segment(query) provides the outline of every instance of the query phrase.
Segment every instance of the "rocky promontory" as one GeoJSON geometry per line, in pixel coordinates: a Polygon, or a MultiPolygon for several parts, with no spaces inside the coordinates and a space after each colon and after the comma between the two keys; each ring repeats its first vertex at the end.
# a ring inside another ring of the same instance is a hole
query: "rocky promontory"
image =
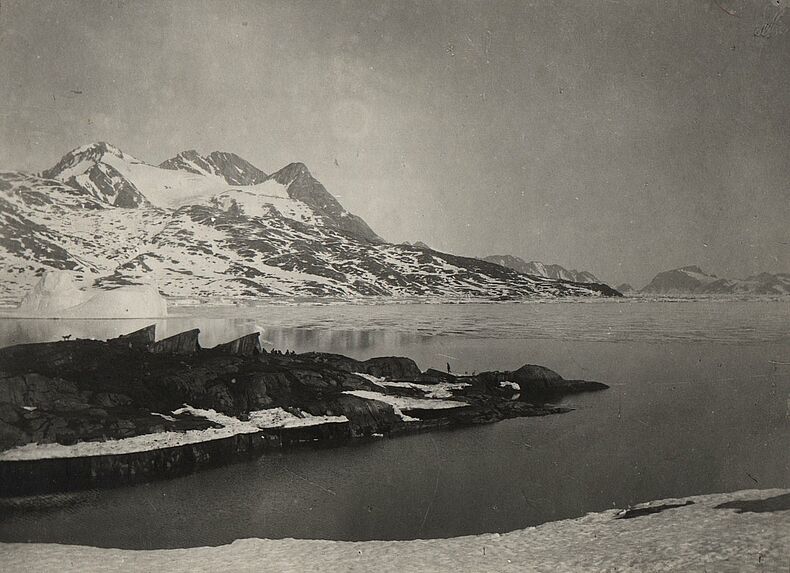
{"type": "Polygon", "coordinates": [[[361,361],[335,354],[265,352],[254,333],[209,349],[200,348],[196,329],[156,342],[154,326],[108,341],[80,340],[20,345],[0,349],[0,490],[5,496],[130,483],[180,474],[277,449],[303,444],[333,444],[353,439],[494,422],[507,418],[562,413],[570,409],[548,403],[563,394],[608,388],[602,383],[565,379],[547,368],[530,364],[514,371],[496,371],[462,376],[435,370],[421,371],[414,361],[401,357],[382,357],[361,361]]]}

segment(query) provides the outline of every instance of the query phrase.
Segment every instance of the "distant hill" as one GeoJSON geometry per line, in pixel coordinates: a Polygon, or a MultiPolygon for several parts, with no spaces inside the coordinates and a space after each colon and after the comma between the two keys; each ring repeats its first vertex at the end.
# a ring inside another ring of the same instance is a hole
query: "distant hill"
{"type": "Polygon", "coordinates": [[[525,274],[581,283],[593,283],[602,284],[601,280],[591,273],[587,271],[578,271],[574,269],[569,270],[559,265],[553,264],[547,264],[537,261],[532,261],[528,262],[518,257],[509,255],[494,255],[483,257],[483,260],[504,266],[525,274]]]}
{"type": "Polygon", "coordinates": [[[635,290],[631,284],[627,283],[622,283],[616,287],[615,286],[616,290],[623,294],[631,293],[635,292],[635,290]]]}
{"type": "Polygon", "coordinates": [[[640,290],[641,293],[650,294],[750,294],[761,295],[780,294],[790,294],[790,273],[781,273],[773,274],[765,272],[742,279],[721,278],[711,274],[706,273],[697,266],[687,266],[658,273],[650,283],[640,290]]]}

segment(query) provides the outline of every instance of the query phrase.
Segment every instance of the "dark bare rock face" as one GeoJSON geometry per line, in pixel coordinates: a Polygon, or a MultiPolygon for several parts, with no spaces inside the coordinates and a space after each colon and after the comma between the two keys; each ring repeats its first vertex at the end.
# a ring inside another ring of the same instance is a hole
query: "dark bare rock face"
{"type": "Polygon", "coordinates": [[[316,362],[329,365],[350,372],[364,373],[378,377],[384,377],[391,380],[410,379],[415,379],[420,376],[420,369],[413,360],[403,357],[380,357],[369,359],[365,361],[360,361],[341,355],[335,354],[314,352],[301,355],[316,362]]]}
{"type": "Polygon", "coordinates": [[[214,347],[213,350],[239,356],[253,356],[263,352],[260,343],[258,333],[251,333],[226,343],[220,344],[214,347]]]}
{"type": "Polygon", "coordinates": [[[199,329],[194,329],[181,333],[177,334],[154,343],[149,348],[150,352],[170,354],[192,354],[197,352],[200,348],[198,343],[199,329]]]}
{"type": "Polygon", "coordinates": [[[156,335],[155,325],[150,325],[128,334],[120,336],[119,340],[126,342],[132,346],[144,348],[147,347],[155,342],[155,333],[156,335]]]}

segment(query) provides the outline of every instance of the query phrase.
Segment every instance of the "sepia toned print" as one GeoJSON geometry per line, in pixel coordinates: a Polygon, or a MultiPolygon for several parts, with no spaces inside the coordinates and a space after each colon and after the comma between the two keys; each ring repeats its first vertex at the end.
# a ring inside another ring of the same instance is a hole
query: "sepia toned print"
{"type": "Polygon", "coordinates": [[[787,198],[790,155],[790,43],[786,0],[611,1],[191,1],[2,0],[0,4],[0,327],[0,568],[4,571],[788,571],[790,564],[790,207],[787,198]]]}

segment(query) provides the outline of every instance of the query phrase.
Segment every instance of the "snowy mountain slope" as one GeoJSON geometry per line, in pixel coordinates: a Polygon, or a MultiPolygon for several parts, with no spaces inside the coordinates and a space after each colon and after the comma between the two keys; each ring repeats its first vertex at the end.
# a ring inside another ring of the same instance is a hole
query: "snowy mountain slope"
{"type": "MultiPolygon", "coordinates": [[[[111,206],[116,204],[111,199],[114,194],[113,189],[120,187],[139,193],[153,205],[162,208],[172,208],[209,197],[226,189],[228,185],[224,178],[214,174],[159,168],[139,160],[108,143],[100,142],[78,148],[66,154],[56,166],[41,173],[42,177],[61,181],[80,188],[87,175],[99,169],[110,172],[103,186],[91,191],[93,195],[106,200],[111,206]]],[[[116,205],[127,207],[131,205],[116,205]]]]}
{"type": "Polygon", "coordinates": [[[781,273],[773,274],[765,272],[742,279],[735,279],[721,278],[704,272],[697,266],[688,266],[662,272],[656,275],[649,284],[638,292],[646,294],[747,294],[764,295],[779,295],[790,294],[790,273],[781,273]]]}
{"type": "Polygon", "coordinates": [[[580,283],[602,283],[597,277],[588,271],[569,270],[559,265],[553,264],[548,265],[538,261],[527,262],[518,257],[507,255],[493,255],[482,258],[483,260],[504,266],[525,274],[580,283]]]}
{"type": "Polygon", "coordinates": [[[50,269],[75,271],[77,280],[99,274],[136,255],[138,246],[163,226],[169,215],[163,210],[150,207],[134,209],[112,207],[94,196],[89,190],[76,188],[58,181],[43,179],[34,175],[16,172],[0,172],[0,279],[0,299],[18,298],[33,286],[43,271],[50,269]]]}
{"type": "Polygon", "coordinates": [[[132,208],[142,206],[146,199],[151,205],[162,208],[177,208],[187,204],[210,203],[220,194],[245,204],[248,210],[253,203],[272,205],[283,214],[313,224],[333,227],[353,233],[366,240],[376,242],[382,241],[362,219],[348,212],[310,173],[304,164],[292,163],[270,176],[235,154],[215,151],[204,157],[193,150],[183,152],[156,167],[139,160],[108,143],[101,142],[78,148],[68,153],[52,168],[41,173],[42,177],[61,181],[86,192],[109,205],[132,208]]]}
{"type": "Polygon", "coordinates": [[[227,296],[249,298],[264,296],[430,296],[519,297],[530,295],[555,296],[611,294],[611,289],[593,284],[588,288],[527,276],[489,263],[402,245],[368,243],[340,230],[306,224],[283,216],[275,210],[250,216],[213,207],[200,205],[184,207],[178,210],[165,228],[152,239],[146,251],[118,268],[113,274],[100,280],[105,286],[134,283],[151,272],[159,278],[160,289],[169,296],[206,297],[220,291],[227,296]]]}
{"type": "Polygon", "coordinates": [[[281,296],[395,296],[517,298],[528,296],[586,296],[617,295],[607,285],[582,285],[528,276],[492,263],[440,253],[429,248],[385,243],[359,218],[346,211],[302,164],[292,164],[270,176],[227,153],[223,164],[214,153],[204,158],[186,152],[167,162],[169,169],[151,166],[108,144],[99,143],[74,150],[41,176],[14,172],[0,173],[0,271],[3,299],[20,299],[47,269],[67,270],[103,289],[154,282],[166,296],[211,298],[281,296]],[[229,164],[237,181],[258,181],[247,185],[228,185],[229,164]],[[98,170],[107,177],[101,181],[89,176],[98,170]],[[140,197],[135,201],[118,200],[122,197],[140,197]]]}

